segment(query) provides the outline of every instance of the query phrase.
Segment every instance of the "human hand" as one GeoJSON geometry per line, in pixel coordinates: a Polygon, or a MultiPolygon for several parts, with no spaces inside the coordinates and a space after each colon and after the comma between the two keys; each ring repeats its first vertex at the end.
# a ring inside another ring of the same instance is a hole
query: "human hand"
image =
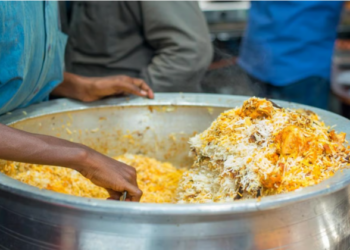
{"type": "Polygon", "coordinates": [[[123,95],[132,94],[153,99],[154,98],[154,94],[150,87],[141,79],[129,77],[129,76],[122,75],[103,77],[85,77],[65,72],[64,75],[64,81],[53,90],[52,93],[54,95],[62,96],[79,100],[85,102],[90,102],[98,100],[108,96],[123,95]]]}
{"type": "Polygon", "coordinates": [[[111,199],[119,199],[123,192],[128,191],[127,201],[139,201],[142,195],[142,191],[138,188],[136,176],[136,170],[132,167],[112,159],[79,143],[75,143],[50,136],[34,134],[19,130],[0,124],[0,158],[6,160],[23,162],[35,164],[67,167],[76,170],[89,179],[95,184],[104,188],[109,192],[111,199]]]}
{"type": "Polygon", "coordinates": [[[142,195],[142,191],[138,187],[136,179],[136,170],[132,167],[101,154],[89,148],[86,148],[85,154],[84,158],[79,160],[78,165],[80,166],[75,166],[74,168],[87,178],[91,180],[94,184],[104,188],[107,190],[110,196],[110,199],[119,200],[125,190],[128,194],[126,200],[127,201],[139,201],[142,195]]]}
{"type": "Polygon", "coordinates": [[[134,78],[123,75],[116,76],[102,77],[97,77],[83,78],[84,84],[86,88],[85,96],[83,97],[85,101],[94,101],[102,98],[107,96],[132,94],[143,97],[154,98],[153,92],[149,86],[141,79],[134,78]]]}

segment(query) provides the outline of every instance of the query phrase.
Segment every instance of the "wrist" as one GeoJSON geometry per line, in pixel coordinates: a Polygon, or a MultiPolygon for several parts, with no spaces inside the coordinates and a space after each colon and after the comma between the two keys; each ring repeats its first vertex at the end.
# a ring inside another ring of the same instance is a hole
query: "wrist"
{"type": "Polygon", "coordinates": [[[74,74],[66,72],[64,74],[64,81],[59,85],[52,91],[52,94],[55,95],[66,97],[79,100],[81,101],[85,101],[86,97],[87,95],[88,97],[89,90],[88,90],[90,83],[90,78],[81,76],[74,74]]]}
{"type": "Polygon", "coordinates": [[[72,150],[73,153],[71,159],[68,160],[67,165],[69,167],[81,173],[85,176],[85,174],[84,174],[91,164],[89,164],[90,158],[90,156],[93,151],[93,150],[83,145],[77,144],[79,146],[72,150]]]}
{"type": "Polygon", "coordinates": [[[95,84],[96,84],[96,78],[92,77],[87,77],[75,75],[74,80],[73,78],[71,84],[74,85],[74,91],[76,95],[76,99],[83,102],[90,102],[96,100],[91,96],[93,96],[95,84]]]}
{"type": "Polygon", "coordinates": [[[68,81],[68,84],[72,87],[71,90],[71,94],[74,95],[74,99],[77,99],[81,101],[85,101],[84,99],[87,95],[88,94],[89,78],[73,74],[70,74],[68,81]]]}

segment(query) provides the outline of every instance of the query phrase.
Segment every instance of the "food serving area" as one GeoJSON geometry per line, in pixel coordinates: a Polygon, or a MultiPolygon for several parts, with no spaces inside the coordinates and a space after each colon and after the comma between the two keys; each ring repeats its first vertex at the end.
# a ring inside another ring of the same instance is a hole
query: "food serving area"
{"type": "MultiPolygon", "coordinates": [[[[113,249],[121,247],[127,249],[154,249],[266,249],[287,246],[291,249],[315,249],[331,246],[341,250],[350,229],[343,222],[349,220],[349,193],[350,173],[346,170],[316,185],[293,192],[255,199],[241,200],[224,203],[192,204],[155,204],[120,202],[71,196],[29,186],[1,174],[1,215],[3,220],[1,243],[14,249],[19,248],[25,243],[29,249],[113,249]]],[[[241,105],[247,97],[199,94],[157,94],[157,100],[147,100],[139,98],[129,98],[111,99],[89,104],[85,104],[65,99],[57,100],[44,104],[37,104],[1,117],[1,122],[26,131],[59,136],[66,139],[84,143],[111,156],[125,153],[142,154],[169,162],[178,167],[191,165],[187,141],[193,134],[206,129],[217,116],[225,110],[241,105]],[[125,134],[132,134],[134,139],[125,144],[125,134]],[[125,147],[117,147],[122,142],[125,147]],[[72,133],[67,132],[68,127],[72,133]]],[[[304,106],[280,101],[275,102],[282,107],[310,109],[321,116],[326,124],[337,124],[337,130],[349,133],[348,120],[326,111],[304,106]]]]}
{"type": "Polygon", "coordinates": [[[0,123],[0,250],[305,250],[350,250],[350,3],[337,1],[64,1],[53,1],[0,1],[0,123]]]}

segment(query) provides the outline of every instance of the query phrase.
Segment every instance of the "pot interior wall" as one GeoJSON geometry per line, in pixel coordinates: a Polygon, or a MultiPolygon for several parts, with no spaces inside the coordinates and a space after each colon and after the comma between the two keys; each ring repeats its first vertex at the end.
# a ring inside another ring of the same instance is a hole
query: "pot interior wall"
{"type": "Polygon", "coordinates": [[[192,159],[188,156],[189,152],[189,148],[188,139],[197,133],[201,132],[207,128],[218,115],[226,109],[224,108],[219,108],[188,106],[115,106],[113,107],[106,107],[96,108],[51,114],[28,119],[12,124],[13,127],[29,132],[55,136],[75,142],[82,143],[99,151],[110,156],[117,156],[125,153],[138,154],[143,154],[157,159],[163,161],[168,161],[179,167],[192,165],[192,159]]]}

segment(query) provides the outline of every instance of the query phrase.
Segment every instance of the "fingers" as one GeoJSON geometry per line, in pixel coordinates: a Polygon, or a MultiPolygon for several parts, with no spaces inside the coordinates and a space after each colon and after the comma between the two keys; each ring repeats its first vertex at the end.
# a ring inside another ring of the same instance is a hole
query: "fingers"
{"type": "Polygon", "coordinates": [[[142,80],[140,79],[128,77],[124,77],[121,79],[123,79],[119,86],[118,87],[123,89],[123,91],[128,93],[143,97],[147,97],[152,99],[154,98],[154,94],[150,87],[142,80]]]}
{"type": "MultiPolygon", "coordinates": [[[[111,189],[105,189],[108,191],[109,195],[111,196],[106,199],[109,200],[116,200],[120,201],[122,196],[123,196],[123,192],[118,192],[111,189]]],[[[131,197],[128,195],[125,200],[126,201],[131,201],[131,197]]]]}
{"type": "MultiPolygon", "coordinates": [[[[125,190],[128,192],[127,197],[125,201],[131,201],[136,202],[140,201],[141,198],[143,193],[142,192],[140,189],[135,186],[131,184],[126,186],[125,190]]],[[[123,194],[123,192],[115,191],[111,189],[106,189],[108,192],[110,196],[110,197],[106,199],[113,200],[118,200],[118,202],[123,194]]]]}
{"type": "Polygon", "coordinates": [[[120,198],[122,194],[121,192],[118,192],[111,189],[106,189],[110,196],[108,199],[111,200],[120,200],[120,198]]]}
{"type": "MultiPolygon", "coordinates": [[[[118,166],[118,168],[123,170],[123,181],[119,181],[117,184],[117,182],[112,185],[112,188],[108,188],[107,190],[110,196],[109,200],[110,199],[116,200],[120,200],[121,196],[123,195],[124,191],[127,191],[127,196],[125,201],[133,201],[137,202],[140,201],[142,195],[142,191],[138,188],[137,179],[136,175],[137,177],[136,169],[125,164],[121,162],[117,162],[118,166]]],[[[118,178],[113,178],[114,181],[118,178]]]]}
{"type": "Polygon", "coordinates": [[[132,201],[139,202],[143,193],[142,192],[139,188],[137,182],[137,173],[135,168],[127,166],[126,171],[127,171],[129,176],[127,179],[128,183],[124,185],[124,190],[127,191],[127,197],[126,201],[132,201]]]}
{"type": "Polygon", "coordinates": [[[137,86],[139,87],[141,93],[142,93],[149,98],[152,99],[154,98],[154,94],[152,90],[143,80],[135,78],[133,78],[133,83],[137,86]]]}
{"type": "Polygon", "coordinates": [[[146,84],[143,80],[122,75],[117,76],[105,77],[92,78],[88,78],[91,80],[91,84],[85,86],[89,86],[88,90],[85,95],[83,99],[86,101],[94,101],[108,96],[112,96],[120,94],[132,94],[143,97],[154,98],[154,94],[150,87],[146,84]]]}
{"type": "Polygon", "coordinates": [[[87,161],[79,171],[86,177],[90,179],[94,184],[99,186],[105,188],[109,194],[109,199],[115,200],[119,200],[124,191],[127,191],[128,195],[126,201],[139,201],[142,195],[142,191],[138,188],[137,181],[137,176],[136,169],[126,164],[105,156],[92,150],[91,149],[89,157],[86,157],[87,161]]]}
{"type": "Polygon", "coordinates": [[[118,80],[114,80],[109,83],[109,87],[112,93],[110,93],[110,95],[123,94],[133,94],[135,95],[144,97],[145,95],[142,93],[141,92],[140,88],[136,86],[133,82],[132,78],[126,77],[120,77],[122,78],[118,80]]]}
{"type": "Polygon", "coordinates": [[[141,198],[143,193],[137,186],[129,184],[130,185],[127,185],[125,190],[128,191],[128,198],[132,199],[130,200],[134,202],[139,202],[141,198]]]}
{"type": "Polygon", "coordinates": [[[115,78],[119,79],[115,82],[114,88],[115,86],[115,90],[118,94],[119,93],[121,89],[124,93],[132,94],[143,97],[147,97],[152,99],[154,98],[154,94],[152,90],[142,79],[134,78],[126,76],[118,76],[115,78]]]}

